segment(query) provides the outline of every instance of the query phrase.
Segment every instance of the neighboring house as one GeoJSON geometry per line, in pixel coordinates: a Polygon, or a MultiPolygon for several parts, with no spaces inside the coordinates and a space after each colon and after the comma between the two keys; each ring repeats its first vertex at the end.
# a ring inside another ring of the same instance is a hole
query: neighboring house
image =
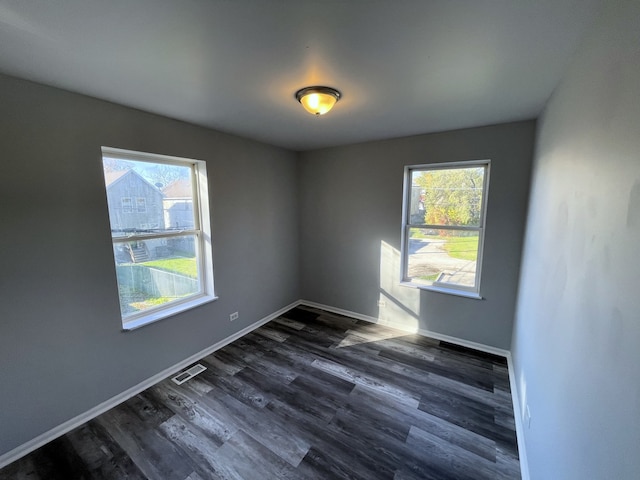
{"type": "MultiPolygon", "coordinates": [[[[111,230],[114,237],[123,236],[130,232],[137,231],[151,231],[164,228],[163,201],[163,194],[153,185],[133,170],[122,170],[118,171],[105,172],[105,179],[110,215],[111,230]]],[[[159,245],[160,240],[150,240],[133,244],[124,244],[116,253],[119,262],[142,262],[156,257],[163,245],[159,245]]]]}
{"type": "Polygon", "coordinates": [[[409,203],[411,223],[424,223],[425,216],[424,193],[424,187],[414,184],[411,188],[411,199],[409,203]]]}
{"type": "Polygon", "coordinates": [[[190,229],[194,227],[193,203],[192,202],[193,194],[190,177],[176,180],[166,186],[162,191],[164,195],[163,203],[164,211],[164,224],[167,229],[190,229]]]}
{"type": "MultiPolygon", "coordinates": [[[[169,183],[163,190],[164,224],[166,229],[183,230],[193,229],[195,225],[193,209],[193,190],[190,178],[181,178],[169,183]]],[[[195,255],[195,244],[192,236],[180,236],[172,239],[168,241],[168,247],[177,254],[187,256],[195,255]]]]}
{"type": "Polygon", "coordinates": [[[112,214],[110,219],[112,232],[116,235],[120,232],[126,233],[134,230],[152,230],[164,227],[163,212],[163,194],[153,185],[133,170],[125,170],[121,171],[105,172],[109,210],[112,214]]]}

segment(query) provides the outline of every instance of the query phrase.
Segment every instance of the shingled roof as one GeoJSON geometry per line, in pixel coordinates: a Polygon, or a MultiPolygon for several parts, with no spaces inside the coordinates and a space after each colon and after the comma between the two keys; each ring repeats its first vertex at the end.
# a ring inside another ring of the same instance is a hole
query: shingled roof
{"type": "Polygon", "coordinates": [[[105,182],[107,187],[114,183],[117,180],[122,177],[129,172],[131,171],[129,170],[117,170],[113,171],[108,171],[104,173],[105,177],[105,182]]]}
{"type": "Polygon", "coordinates": [[[104,173],[105,177],[105,182],[107,189],[113,185],[122,178],[129,174],[135,175],[135,176],[155,190],[162,194],[162,193],[158,187],[150,182],[137,172],[134,170],[130,169],[128,170],[124,170],[108,171],[104,173]]]}
{"type": "Polygon", "coordinates": [[[178,179],[172,182],[165,187],[162,191],[166,198],[190,198],[193,194],[191,186],[191,178],[184,178],[182,179],[178,179]]]}

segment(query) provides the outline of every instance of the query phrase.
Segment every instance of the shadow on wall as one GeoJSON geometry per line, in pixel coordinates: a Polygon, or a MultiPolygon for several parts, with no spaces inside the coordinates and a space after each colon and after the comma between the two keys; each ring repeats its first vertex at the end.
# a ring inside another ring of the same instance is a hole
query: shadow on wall
{"type": "Polygon", "coordinates": [[[416,288],[409,288],[400,285],[399,280],[401,273],[401,256],[399,251],[384,241],[381,241],[380,252],[380,285],[379,304],[384,308],[379,308],[378,319],[380,324],[391,326],[415,333],[419,330],[420,307],[420,290],[416,288]]]}

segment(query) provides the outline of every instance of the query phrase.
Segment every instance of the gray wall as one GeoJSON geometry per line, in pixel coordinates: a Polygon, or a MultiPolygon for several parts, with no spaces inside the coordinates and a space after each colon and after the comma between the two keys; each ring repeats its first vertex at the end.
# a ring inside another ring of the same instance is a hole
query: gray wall
{"type": "Polygon", "coordinates": [[[0,290],[0,455],[192,355],[299,298],[298,282],[296,154],[283,150],[127,108],[0,75],[0,290]],[[132,332],[122,333],[100,149],[102,145],[206,160],[210,183],[216,290],[220,300],[132,332]],[[239,310],[240,318],[231,325],[228,314],[239,310]]]}
{"type": "Polygon", "coordinates": [[[300,231],[302,298],[378,318],[384,321],[432,331],[505,349],[510,345],[529,183],[535,123],[531,121],[361,144],[302,153],[300,157],[300,231]],[[399,252],[400,248],[403,172],[404,165],[472,160],[492,159],[481,292],[485,300],[476,300],[399,286],[400,273],[399,252]],[[381,299],[386,302],[385,308],[378,308],[377,303],[381,299]]]}
{"type": "Polygon", "coordinates": [[[525,435],[531,475],[533,480],[640,479],[640,262],[638,258],[640,235],[640,5],[638,1],[610,1],[594,29],[586,38],[561,85],[557,88],[540,120],[516,322],[512,346],[520,397],[530,405],[531,424],[525,435]]]}

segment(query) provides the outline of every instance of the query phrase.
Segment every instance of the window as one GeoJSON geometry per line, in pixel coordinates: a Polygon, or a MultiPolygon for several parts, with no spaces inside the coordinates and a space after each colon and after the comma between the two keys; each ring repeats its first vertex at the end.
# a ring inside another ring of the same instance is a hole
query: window
{"type": "Polygon", "coordinates": [[[132,213],[132,205],[131,198],[129,197],[123,197],[121,198],[122,212],[125,213],[132,213]]]}
{"type": "Polygon", "coordinates": [[[118,292],[123,326],[124,330],[130,330],[214,300],[213,273],[206,164],[202,161],[101,147],[118,292]],[[176,182],[180,183],[185,196],[182,201],[189,204],[188,220],[184,219],[185,211],[173,212],[171,202],[166,203],[167,193],[176,182]],[[181,222],[176,222],[174,217],[179,214],[181,222]]]}
{"type": "Polygon", "coordinates": [[[402,264],[402,281],[421,288],[472,297],[479,298],[481,269],[490,161],[479,161],[413,166],[405,167],[403,215],[402,264]]]}

